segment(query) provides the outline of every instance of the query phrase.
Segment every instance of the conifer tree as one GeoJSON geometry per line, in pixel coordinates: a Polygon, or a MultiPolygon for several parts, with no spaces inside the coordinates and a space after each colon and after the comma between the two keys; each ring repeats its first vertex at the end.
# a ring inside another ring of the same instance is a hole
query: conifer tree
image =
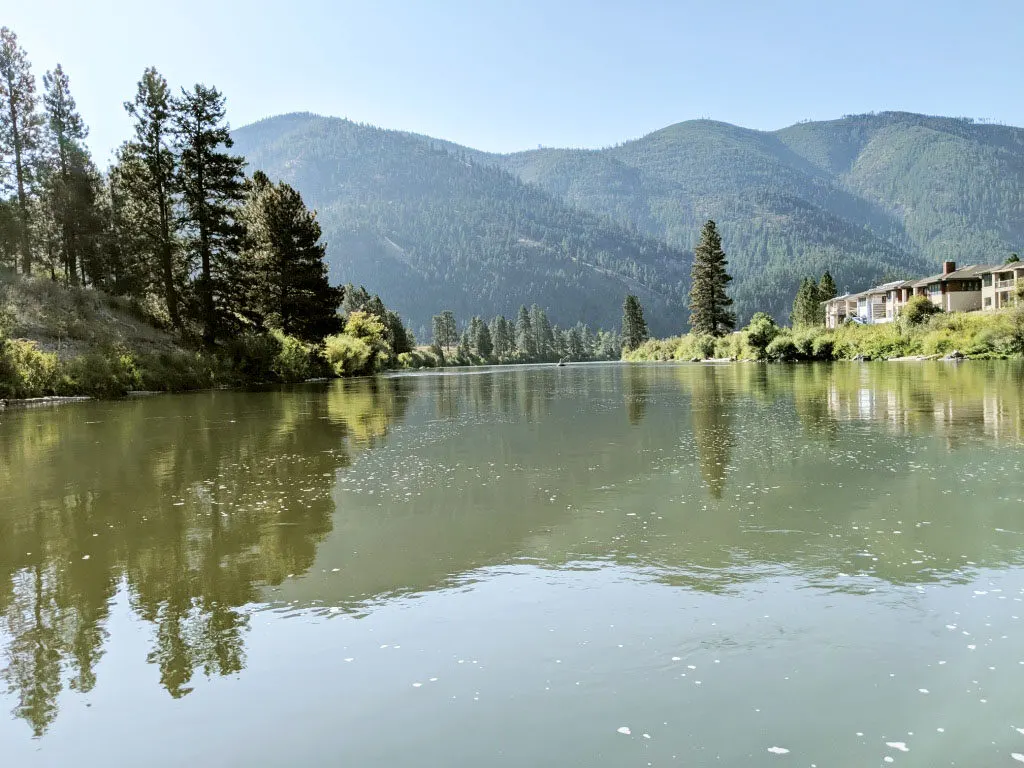
{"type": "MultiPolygon", "coordinates": [[[[827,301],[833,298],[837,295],[837,289],[832,276],[827,269],[823,274],[818,285],[818,300],[821,302],[827,301]]],[[[824,313],[822,312],[822,320],[824,320],[824,313]]]]}
{"type": "Polygon", "coordinates": [[[805,277],[802,281],[794,300],[791,316],[791,323],[793,327],[805,327],[817,324],[819,302],[818,297],[818,284],[811,278],[805,277]]]}
{"type": "Polygon", "coordinates": [[[451,346],[458,341],[457,326],[455,315],[451,310],[444,310],[442,313],[433,317],[433,340],[436,345],[444,348],[446,353],[450,352],[451,346]]]}
{"type": "Polygon", "coordinates": [[[148,265],[145,281],[158,287],[172,325],[181,328],[180,298],[188,271],[180,246],[176,210],[180,189],[177,171],[179,158],[173,142],[173,102],[167,80],[152,67],[146,69],[137,85],[135,98],[123,106],[134,120],[134,137],[123,145],[118,154],[113,204],[118,211],[123,228],[120,240],[121,251],[140,254],[148,265]]]}
{"type": "Polygon", "coordinates": [[[543,309],[534,303],[530,310],[530,321],[534,339],[534,355],[541,359],[549,358],[554,352],[554,335],[552,327],[543,309]]]}
{"type": "Polygon", "coordinates": [[[473,338],[473,346],[478,355],[486,359],[490,358],[494,351],[493,339],[487,324],[478,317],[474,317],[471,326],[473,338]]]}
{"type": "Polygon", "coordinates": [[[186,245],[190,263],[197,264],[198,276],[195,282],[203,340],[208,345],[214,344],[226,318],[233,300],[234,259],[241,234],[236,215],[244,193],[244,158],[227,153],[233,144],[225,118],[224,97],[215,88],[196,83],[191,91],[183,89],[181,97],[174,103],[174,129],[180,146],[179,183],[182,191],[183,215],[187,238],[186,245]]]}
{"type": "Polygon", "coordinates": [[[693,333],[700,335],[723,336],[735,327],[736,317],[731,310],[732,300],[727,293],[727,287],[732,278],[726,271],[727,260],[715,222],[709,219],[702,229],[700,242],[695,251],[695,257],[691,272],[690,309],[690,322],[693,333]]]}
{"type": "Polygon", "coordinates": [[[46,170],[44,181],[45,195],[52,219],[56,224],[60,237],[60,259],[63,265],[66,281],[74,284],[86,282],[87,268],[93,266],[93,282],[101,282],[103,278],[97,260],[102,223],[97,206],[99,180],[84,142],[88,132],[71,94],[68,76],[59,63],[54,70],[46,73],[43,78],[46,121],[44,165],[46,170]]]}
{"type": "Polygon", "coordinates": [[[520,355],[528,359],[534,359],[537,355],[534,332],[531,322],[530,314],[525,305],[521,305],[517,315],[515,327],[515,333],[516,347],[520,355]]]}
{"type": "Polygon", "coordinates": [[[306,207],[299,193],[285,182],[273,184],[264,173],[256,171],[249,185],[249,193],[240,218],[245,226],[244,247],[239,255],[243,313],[263,327],[276,329],[307,342],[317,342],[340,329],[337,310],[342,298],[342,289],[330,286],[320,227],[313,212],[306,207]]]}
{"type": "Polygon", "coordinates": [[[491,323],[490,330],[493,346],[493,355],[500,360],[511,354],[514,348],[514,344],[507,319],[503,315],[498,315],[491,323]]]}
{"type": "Polygon", "coordinates": [[[19,45],[15,33],[6,26],[0,29],[0,168],[0,188],[12,189],[15,195],[16,222],[22,274],[32,274],[31,217],[31,190],[34,180],[34,170],[41,139],[42,118],[37,109],[35,82],[26,53],[19,45]]]}
{"type": "Polygon", "coordinates": [[[636,295],[631,294],[626,296],[623,307],[622,336],[622,345],[624,350],[631,351],[642,345],[650,336],[644,319],[642,307],[636,295]]]}

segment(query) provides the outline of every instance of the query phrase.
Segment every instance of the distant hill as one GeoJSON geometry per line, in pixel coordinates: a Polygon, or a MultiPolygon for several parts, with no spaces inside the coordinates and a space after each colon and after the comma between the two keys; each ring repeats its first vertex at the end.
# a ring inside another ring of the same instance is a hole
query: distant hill
{"type": "Polygon", "coordinates": [[[235,131],[236,150],[246,155],[251,165],[292,183],[317,210],[325,234],[332,277],[337,281],[362,283],[405,316],[416,330],[430,326],[431,315],[450,308],[464,321],[474,314],[513,316],[521,304],[537,303],[546,308],[552,321],[565,325],[581,320],[593,326],[618,327],[624,295],[637,293],[650,314],[654,331],[668,334],[686,322],[685,300],[691,255],[594,214],[573,207],[489,162],[481,162],[480,154],[420,136],[363,126],[344,120],[299,114],[265,120],[235,131]]]}
{"type": "Polygon", "coordinates": [[[678,331],[685,325],[685,295],[692,248],[704,219],[718,220],[735,279],[733,293],[741,320],[762,309],[784,320],[800,277],[831,269],[841,290],[887,278],[929,273],[947,257],[964,263],[997,262],[1024,246],[1024,129],[904,113],[885,113],[798,124],[772,133],[707,120],[684,122],[605,150],[544,149],[506,155],[488,154],[428,137],[376,129],[333,118],[294,114],[268,119],[234,132],[238,147],[254,165],[291,182],[319,209],[336,278],[365,283],[421,326],[442,305],[460,314],[510,312],[523,301],[543,303],[558,322],[618,323],[622,296],[628,290],[640,293],[655,332],[678,331]]]}

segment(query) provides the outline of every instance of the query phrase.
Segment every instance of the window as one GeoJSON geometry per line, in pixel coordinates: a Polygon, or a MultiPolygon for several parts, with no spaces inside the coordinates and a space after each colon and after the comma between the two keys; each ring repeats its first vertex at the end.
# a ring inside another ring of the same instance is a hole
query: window
{"type": "Polygon", "coordinates": [[[930,295],[937,295],[941,293],[941,283],[934,283],[927,286],[927,289],[930,295]]]}
{"type": "Polygon", "coordinates": [[[984,305],[987,309],[988,308],[992,306],[992,298],[990,297],[985,297],[984,301],[984,305]]]}
{"type": "Polygon", "coordinates": [[[992,274],[987,274],[982,277],[982,282],[985,287],[991,287],[993,282],[993,278],[992,274]]]}

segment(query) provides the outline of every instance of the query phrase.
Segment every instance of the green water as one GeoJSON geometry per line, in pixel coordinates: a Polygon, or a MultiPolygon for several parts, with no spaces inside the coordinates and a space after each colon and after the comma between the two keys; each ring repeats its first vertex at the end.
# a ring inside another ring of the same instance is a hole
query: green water
{"type": "Polygon", "coordinates": [[[1024,368],[1008,363],[813,366],[553,366],[351,381],[256,393],[218,392],[0,413],[0,760],[4,766],[271,765],[422,766],[1012,766],[1024,750],[1024,368]]]}

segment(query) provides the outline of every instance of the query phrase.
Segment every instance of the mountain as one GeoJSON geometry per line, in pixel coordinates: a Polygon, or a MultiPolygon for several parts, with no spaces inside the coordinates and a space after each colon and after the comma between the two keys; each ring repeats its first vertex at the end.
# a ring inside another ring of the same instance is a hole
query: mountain
{"type": "Polygon", "coordinates": [[[597,215],[573,207],[468,150],[417,135],[378,129],[338,119],[295,113],[262,121],[234,132],[235,149],[247,157],[250,164],[295,186],[318,214],[327,244],[331,275],[337,281],[362,283],[401,313],[422,334],[432,315],[449,308],[464,322],[473,314],[514,316],[520,305],[536,303],[546,308],[552,321],[567,326],[581,320],[593,326],[618,327],[624,295],[636,292],[650,314],[652,331],[672,333],[686,321],[685,300],[691,255],[597,215]]]}
{"type": "Polygon", "coordinates": [[[519,303],[538,301],[562,324],[579,320],[617,326],[623,293],[638,292],[655,333],[674,332],[685,327],[685,295],[692,249],[704,219],[717,220],[735,279],[732,291],[741,320],[762,309],[784,320],[801,277],[831,269],[840,290],[853,289],[888,278],[931,273],[944,258],[967,263],[998,262],[1024,245],[1024,129],[907,113],[889,112],[799,124],[768,133],[708,120],[687,121],[603,150],[544,149],[502,155],[485,153],[428,137],[377,129],[337,119],[295,114],[272,118],[235,131],[236,145],[254,165],[295,185],[320,212],[336,278],[365,283],[419,324],[443,306],[460,314],[512,312],[519,303]]]}

